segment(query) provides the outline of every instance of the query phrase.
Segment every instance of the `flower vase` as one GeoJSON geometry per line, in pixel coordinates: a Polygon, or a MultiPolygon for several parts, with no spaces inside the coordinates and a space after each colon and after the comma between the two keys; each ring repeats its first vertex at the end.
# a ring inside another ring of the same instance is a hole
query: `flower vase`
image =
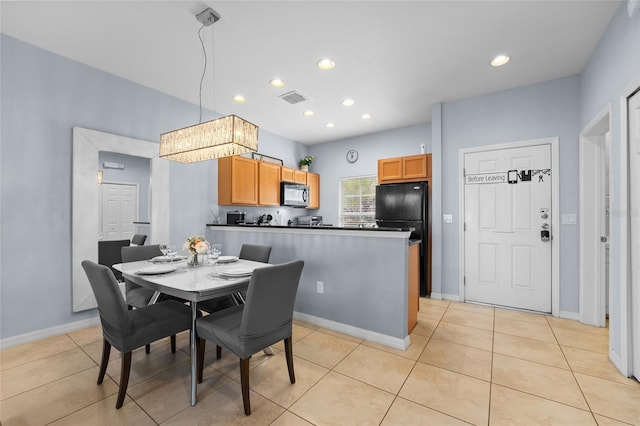
{"type": "Polygon", "coordinates": [[[308,172],[309,168],[309,165],[301,165],[300,168],[303,171],[308,172]]]}
{"type": "Polygon", "coordinates": [[[191,267],[196,267],[200,266],[199,257],[199,256],[200,255],[191,253],[188,258],[187,263],[188,266],[191,267]]]}

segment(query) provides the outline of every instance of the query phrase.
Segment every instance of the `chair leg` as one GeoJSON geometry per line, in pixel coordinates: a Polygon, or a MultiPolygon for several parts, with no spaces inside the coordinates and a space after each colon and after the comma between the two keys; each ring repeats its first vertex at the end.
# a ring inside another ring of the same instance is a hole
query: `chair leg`
{"type": "Polygon", "coordinates": [[[106,339],[103,339],[103,349],[102,356],[99,373],[98,377],[97,384],[102,384],[106,371],[108,365],[111,347],[110,343],[107,342],[106,339]]]}
{"type": "Polygon", "coordinates": [[[199,384],[203,382],[203,371],[204,357],[206,344],[206,340],[202,338],[198,338],[196,342],[197,356],[196,360],[197,364],[197,381],[199,384]]]}
{"type": "Polygon", "coordinates": [[[285,353],[287,364],[291,384],[295,384],[295,377],[293,361],[292,346],[292,337],[290,336],[284,339],[285,353]]]}
{"type": "Polygon", "coordinates": [[[148,354],[150,353],[150,344],[146,344],[148,345],[145,345],[145,353],[148,354]]]}
{"type": "Polygon", "coordinates": [[[243,400],[244,410],[246,416],[249,416],[251,413],[250,403],[249,388],[249,358],[244,359],[240,359],[241,384],[243,400]]]}
{"type": "Polygon", "coordinates": [[[126,394],[129,378],[131,364],[132,352],[128,352],[123,354],[122,353],[121,373],[120,380],[120,384],[118,396],[116,406],[116,410],[122,407],[126,394]]]}
{"type": "Polygon", "coordinates": [[[173,335],[170,337],[171,341],[171,352],[175,354],[176,352],[176,335],[173,335]]]}
{"type": "Polygon", "coordinates": [[[216,359],[219,360],[221,359],[222,354],[222,350],[221,346],[217,345],[216,348],[216,359]]]}

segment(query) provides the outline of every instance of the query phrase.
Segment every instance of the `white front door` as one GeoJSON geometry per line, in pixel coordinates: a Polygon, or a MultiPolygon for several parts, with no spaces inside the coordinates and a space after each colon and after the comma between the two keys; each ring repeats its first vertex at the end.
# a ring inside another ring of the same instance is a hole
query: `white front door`
{"type": "Polygon", "coordinates": [[[102,199],[101,205],[102,229],[103,240],[131,239],[135,233],[135,225],[132,223],[137,220],[138,202],[138,196],[137,185],[125,184],[113,184],[105,183],[101,185],[102,199]]]}
{"type": "Polygon", "coordinates": [[[551,210],[551,144],[511,148],[464,154],[465,189],[464,193],[465,295],[466,301],[483,303],[549,313],[552,307],[551,295],[552,291],[551,210]]]}
{"type": "Polygon", "coordinates": [[[631,291],[630,295],[632,300],[631,307],[631,323],[630,331],[632,338],[632,374],[640,380],[640,92],[636,92],[628,101],[629,163],[630,176],[629,185],[631,213],[630,217],[631,237],[631,291]]]}

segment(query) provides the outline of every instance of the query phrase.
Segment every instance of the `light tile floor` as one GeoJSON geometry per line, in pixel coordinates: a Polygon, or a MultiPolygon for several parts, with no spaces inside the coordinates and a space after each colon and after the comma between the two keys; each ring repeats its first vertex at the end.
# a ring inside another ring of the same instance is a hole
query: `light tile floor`
{"type": "Polygon", "coordinates": [[[0,421],[2,425],[179,425],[202,424],[310,425],[516,425],[556,424],[561,425],[640,425],[640,383],[621,376],[607,358],[608,330],[552,317],[455,302],[421,299],[418,325],[413,332],[409,349],[402,351],[300,322],[294,324],[295,385],[289,384],[282,344],[274,345],[275,356],[256,354],[251,361],[251,401],[253,414],[247,418],[243,413],[237,358],[228,353],[216,362],[214,345],[208,345],[203,383],[198,388],[198,405],[189,406],[189,355],[188,332],[178,336],[178,353],[171,355],[168,339],[154,343],[148,356],[141,349],[134,353],[128,395],[121,410],[115,409],[120,360],[114,349],[104,384],[96,385],[101,346],[101,328],[94,327],[0,351],[0,421]]]}

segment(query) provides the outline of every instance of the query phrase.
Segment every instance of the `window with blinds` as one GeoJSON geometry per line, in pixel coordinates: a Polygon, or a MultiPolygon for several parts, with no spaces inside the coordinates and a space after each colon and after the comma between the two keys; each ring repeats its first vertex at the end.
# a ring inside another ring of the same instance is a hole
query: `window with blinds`
{"type": "Polygon", "coordinates": [[[340,207],[339,218],[340,226],[347,227],[354,227],[371,225],[375,223],[375,190],[377,183],[377,176],[371,176],[352,178],[345,178],[340,180],[340,207]]]}

